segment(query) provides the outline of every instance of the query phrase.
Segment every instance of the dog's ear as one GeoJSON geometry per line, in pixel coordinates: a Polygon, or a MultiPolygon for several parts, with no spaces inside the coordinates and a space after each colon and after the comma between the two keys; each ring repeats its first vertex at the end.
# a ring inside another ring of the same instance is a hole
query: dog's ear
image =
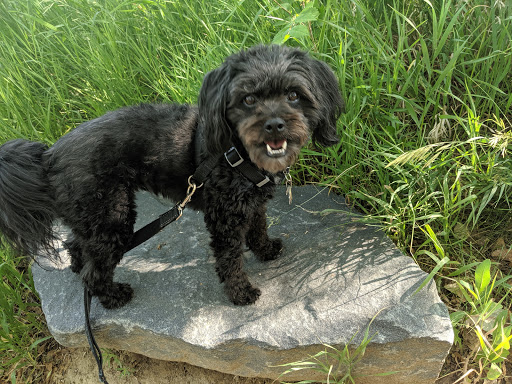
{"type": "Polygon", "coordinates": [[[336,123],[340,115],[344,109],[344,104],[336,76],[327,64],[321,61],[316,60],[312,60],[312,75],[315,80],[314,84],[318,87],[315,91],[320,107],[320,117],[313,129],[312,137],[314,142],[319,144],[325,147],[337,144],[339,142],[339,138],[337,134],[336,123]]]}
{"type": "Polygon", "coordinates": [[[232,131],[226,119],[226,109],[228,101],[228,86],[230,82],[231,75],[230,67],[226,62],[218,68],[208,72],[204,78],[200,91],[198,99],[199,115],[199,121],[204,148],[209,154],[218,154],[227,150],[232,138],[232,131]]]}

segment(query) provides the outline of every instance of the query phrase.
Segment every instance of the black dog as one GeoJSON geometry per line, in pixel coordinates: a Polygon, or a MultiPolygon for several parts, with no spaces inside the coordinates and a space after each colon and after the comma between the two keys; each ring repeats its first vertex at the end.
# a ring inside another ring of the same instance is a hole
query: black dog
{"type": "Polygon", "coordinates": [[[23,254],[35,254],[43,249],[51,250],[53,242],[52,223],[57,217],[72,229],[72,236],[65,242],[71,257],[71,268],[106,308],[121,307],[131,299],[133,292],[129,285],[113,282],[114,269],[131,243],[136,215],[134,197],[136,190],[146,190],[180,202],[185,196],[189,177],[203,160],[216,160],[207,180],[194,196],[189,206],[203,211],[216,261],[216,270],[228,296],[235,305],[254,304],[261,291],[252,285],[242,267],[242,257],[244,242],[261,261],[274,260],[282,250],[281,239],[269,239],[266,229],[266,203],[273,195],[275,184],[271,182],[259,187],[230,165],[222,154],[233,146],[264,175],[275,181],[296,160],[300,150],[311,136],[314,142],[327,146],[337,143],[336,121],[344,108],[336,77],[325,63],[312,59],[304,51],[280,46],[258,46],[228,57],[220,67],[207,74],[201,87],[198,106],[154,104],[123,108],[82,124],[48,148],[43,144],[19,139],[7,142],[0,149],[0,231],[9,245],[23,254]]]}

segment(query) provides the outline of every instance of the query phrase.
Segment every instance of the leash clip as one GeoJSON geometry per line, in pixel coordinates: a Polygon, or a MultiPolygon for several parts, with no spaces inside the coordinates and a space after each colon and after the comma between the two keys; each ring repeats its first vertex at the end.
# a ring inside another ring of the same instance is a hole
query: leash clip
{"type": "Polygon", "coordinates": [[[202,187],[204,183],[201,183],[198,187],[196,184],[193,180],[193,175],[190,175],[188,179],[188,183],[187,194],[186,196],[181,203],[179,203],[177,209],[178,207],[179,214],[178,218],[176,220],[180,218],[182,216],[183,210],[187,204],[191,201],[193,195],[197,189],[202,187]]]}

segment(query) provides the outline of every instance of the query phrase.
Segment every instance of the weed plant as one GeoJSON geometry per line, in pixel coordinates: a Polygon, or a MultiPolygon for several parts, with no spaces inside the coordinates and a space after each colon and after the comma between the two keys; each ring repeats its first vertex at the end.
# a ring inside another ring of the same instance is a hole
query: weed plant
{"type": "MultiPolygon", "coordinates": [[[[339,123],[340,145],[324,150],[309,146],[292,172],[296,185],[303,182],[328,184],[364,213],[367,223],[379,226],[435,280],[442,298],[453,312],[452,319],[458,339],[453,354],[471,358],[462,362],[453,357],[443,373],[453,372],[468,382],[503,377],[510,341],[510,262],[512,258],[512,158],[512,5],[509,0],[345,0],[341,1],[221,0],[128,0],[3,0],[0,5],[0,143],[19,137],[51,143],[81,122],[122,106],[144,102],[164,102],[195,103],[202,78],[229,54],[254,44],[275,42],[304,48],[330,65],[339,78],[347,108],[339,123]],[[470,330],[479,337],[476,347],[472,341],[470,330]],[[482,318],[492,322],[483,327],[482,318]]],[[[47,335],[30,278],[19,259],[4,249],[1,260],[0,309],[0,380],[27,381],[25,368],[38,366],[38,343],[47,335]]]]}

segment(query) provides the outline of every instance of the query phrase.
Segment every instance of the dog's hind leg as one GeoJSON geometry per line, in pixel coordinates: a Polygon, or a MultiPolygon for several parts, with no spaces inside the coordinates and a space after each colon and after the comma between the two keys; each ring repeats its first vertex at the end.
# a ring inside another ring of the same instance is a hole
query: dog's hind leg
{"type": "Polygon", "coordinates": [[[81,271],[81,275],[84,283],[95,297],[97,296],[102,305],[108,309],[118,308],[123,306],[133,298],[133,290],[128,284],[122,283],[118,283],[113,281],[115,267],[121,259],[123,255],[119,250],[105,243],[99,243],[93,238],[88,243],[84,250],[88,257],[81,271]]]}
{"type": "Polygon", "coordinates": [[[64,242],[64,246],[66,250],[67,250],[69,254],[71,259],[71,263],[70,268],[74,273],[79,274],[83,267],[82,250],[79,241],[75,240],[72,234],[69,239],[64,242]]]}
{"type": "Polygon", "coordinates": [[[132,233],[131,226],[127,234],[128,225],[125,224],[121,230],[121,226],[102,227],[100,232],[85,240],[81,243],[83,259],[83,266],[80,273],[84,283],[93,295],[98,297],[99,300],[104,307],[110,309],[122,307],[133,297],[133,291],[129,284],[119,283],[113,281],[115,267],[120,262],[131,239],[132,233]]]}
{"type": "Polygon", "coordinates": [[[133,235],[133,226],[136,218],[133,193],[127,188],[119,185],[107,191],[99,191],[89,199],[82,204],[84,211],[76,212],[66,220],[73,232],[73,237],[66,243],[72,257],[72,270],[80,274],[84,284],[88,288],[92,295],[97,296],[102,305],[106,308],[119,308],[126,304],[133,296],[133,289],[127,284],[113,282],[114,270],[130,245],[133,235]]]}

